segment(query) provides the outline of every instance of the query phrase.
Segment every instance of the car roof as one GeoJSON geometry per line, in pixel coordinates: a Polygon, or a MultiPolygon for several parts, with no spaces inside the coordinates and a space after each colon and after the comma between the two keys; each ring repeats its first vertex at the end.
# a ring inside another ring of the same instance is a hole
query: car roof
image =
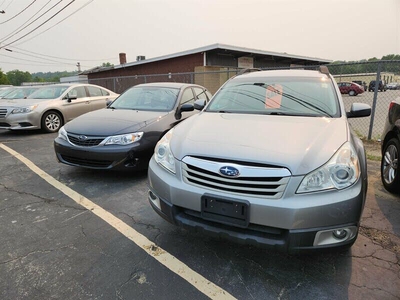
{"type": "Polygon", "coordinates": [[[267,70],[265,71],[260,71],[245,73],[234,78],[232,79],[241,78],[253,78],[274,77],[313,77],[318,78],[323,77],[327,77],[327,75],[319,71],[311,70],[267,70]]]}
{"type": "Polygon", "coordinates": [[[148,83],[136,85],[135,87],[143,86],[162,87],[178,88],[178,89],[186,87],[193,86],[205,88],[199,85],[187,83],[171,82],[156,82],[154,83],[148,83]]]}

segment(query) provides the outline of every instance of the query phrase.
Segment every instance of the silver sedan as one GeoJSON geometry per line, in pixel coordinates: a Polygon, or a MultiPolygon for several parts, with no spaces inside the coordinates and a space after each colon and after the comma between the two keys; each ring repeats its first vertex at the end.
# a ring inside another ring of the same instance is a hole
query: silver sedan
{"type": "Polygon", "coordinates": [[[17,130],[24,130],[41,129],[47,132],[57,132],[61,126],[71,120],[85,113],[99,109],[104,108],[119,95],[105,88],[99,86],[87,84],[56,84],[50,86],[42,87],[30,95],[26,99],[4,100],[0,101],[0,129],[17,130]]]}

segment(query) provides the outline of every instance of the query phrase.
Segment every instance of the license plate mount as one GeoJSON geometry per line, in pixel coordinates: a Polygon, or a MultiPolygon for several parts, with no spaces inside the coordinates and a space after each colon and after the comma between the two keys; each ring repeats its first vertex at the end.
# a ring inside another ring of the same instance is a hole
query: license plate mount
{"type": "Polygon", "coordinates": [[[204,194],[201,198],[201,215],[203,219],[237,227],[246,228],[249,223],[249,213],[250,203],[245,200],[239,200],[226,197],[222,197],[209,194],[204,194]]]}

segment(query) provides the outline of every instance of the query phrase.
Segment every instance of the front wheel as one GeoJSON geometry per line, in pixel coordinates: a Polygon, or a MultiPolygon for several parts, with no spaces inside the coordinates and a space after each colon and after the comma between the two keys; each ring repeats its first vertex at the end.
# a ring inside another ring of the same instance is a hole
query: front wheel
{"type": "Polygon", "coordinates": [[[41,123],[42,130],[48,133],[52,133],[56,132],[60,129],[63,124],[63,121],[61,115],[57,112],[53,111],[49,111],[44,114],[42,118],[42,125],[41,123]]]}
{"type": "Polygon", "coordinates": [[[387,191],[394,193],[400,193],[400,176],[398,167],[398,163],[400,150],[400,143],[398,139],[394,138],[388,141],[386,145],[384,146],[384,150],[381,162],[381,179],[384,186],[387,191]]]}
{"type": "Polygon", "coordinates": [[[354,90],[350,90],[348,94],[350,95],[348,96],[356,96],[356,92],[354,90]]]}

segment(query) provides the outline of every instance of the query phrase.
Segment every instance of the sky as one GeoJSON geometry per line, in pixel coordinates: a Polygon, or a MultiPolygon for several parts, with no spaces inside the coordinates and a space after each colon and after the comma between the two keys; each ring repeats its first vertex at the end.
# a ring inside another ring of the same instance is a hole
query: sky
{"type": "Polygon", "coordinates": [[[76,71],[78,61],[83,71],[108,62],[115,65],[119,65],[119,53],[126,53],[127,62],[134,62],[139,55],[153,58],[198,48],[218,43],[247,48],[332,60],[354,61],[392,54],[400,54],[400,0],[182,0],[0,0],[0,30],[0,69],[4,72],[15,70],[34,72],[76,71]]]}

